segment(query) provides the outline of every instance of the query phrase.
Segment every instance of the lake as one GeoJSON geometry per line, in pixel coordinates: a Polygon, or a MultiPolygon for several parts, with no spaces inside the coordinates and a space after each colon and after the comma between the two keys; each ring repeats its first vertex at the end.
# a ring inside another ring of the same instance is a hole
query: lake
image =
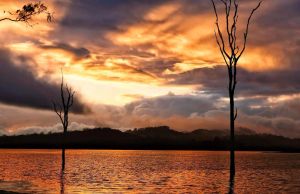
{"type": "MultiPolygon", "coordinates": [[[[67,193],[172,193],[228,193],[229,183],[229,152],[213,151],[154,151],[132,150],[66,150],[66,168],[64,173],[61,172],[61,150],[16,150],[2,149],[0,152],[0,190],[28,193],[67,193]]],[[[300,193],[300,154],[290,153],[255,152],[237,152],[236,159],[235,193],[300,193]]]]}

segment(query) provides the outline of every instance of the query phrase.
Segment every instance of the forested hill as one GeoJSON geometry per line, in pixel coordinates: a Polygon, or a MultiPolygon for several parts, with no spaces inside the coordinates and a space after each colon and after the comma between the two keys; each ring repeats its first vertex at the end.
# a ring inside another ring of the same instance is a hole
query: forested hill
{"type": "MultiPolygon", "coordinates": [[[[86,129],[82,131],[76,131],[68,132],[65,141],[66,148],[100,149],[180,149],[203,150],[228,150],[229,146],[229,140],[228,133],[224,130],[210,130],[200,129],[190,132],[179,132],[171,129],[165,126],[153,127],[130,130],[123,132],[115,129],[105,128],[86,129]]],[[[239,128],[236,134],[236,146],[237,150],[250,150],[273,151],[277,151],[300,152],[300,139],[291,139],[284,137],[266,134],[258,134],[248,129],[239,128]]],[[[52,133],[50,134],[37,134],[13,136],[0,136],[0,148],[61,148],[64,136],[60,133],[52,133]]]]}

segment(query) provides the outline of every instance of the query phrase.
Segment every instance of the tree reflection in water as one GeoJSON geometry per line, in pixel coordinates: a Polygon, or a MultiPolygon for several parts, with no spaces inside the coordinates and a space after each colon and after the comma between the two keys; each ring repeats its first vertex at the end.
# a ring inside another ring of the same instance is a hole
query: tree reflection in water
{"type": "Polygon", "coordinates": [[[229,186],[229,190],[228,194],[234,194],[234,187],[235,179],[234,181],[235,175],[234,174],[230,174],[229,186]]]}
{"type": "Polygon", "coordinates": [[[62,166],[60,174],[60,194],[64,194],[64,190],[65,190],[64,186],[65,176],[64,165],[62,162],[62,166]]]}

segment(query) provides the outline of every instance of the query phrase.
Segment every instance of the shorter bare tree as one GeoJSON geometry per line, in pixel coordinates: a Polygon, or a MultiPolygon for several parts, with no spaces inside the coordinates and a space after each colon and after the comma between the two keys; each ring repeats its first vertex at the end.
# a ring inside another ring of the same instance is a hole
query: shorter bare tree
{"type": "MultiPolygon", "coordinates": [[[[53,14],[51,14],[48,10],[47,6],[44,4],[40,2],[36,2],[38,3],[29,3],[25,5],[20,9],[19,9],[14,12],[7,11],[11,17],[8,17],[0,18],[0,21],[4,21],[6,20],[16,22],[24,22],[28,24],[32,19],[34,16],[42,14],[46,14],[48,23],[49,22],[52,22],[53,18],[53,14]]],[[[6,13],[5,10],[4,13],[6,13]]]]}
{"type": "Polygon", "coordinates": [[[65,166],[65,144],[66,136],[68,128],[69,122],[69,111],[73,104],[75,91],[73,91],[73,89],[66,84],[64,84],[63,72],[62,74],[62,78],[60,88],[60,103],[57,103],[53,102],[53,108],[55,112],[58,116],[60,120],[63,127],[63,135],[62,154],[62,170],[64,170],[65,166]]]}

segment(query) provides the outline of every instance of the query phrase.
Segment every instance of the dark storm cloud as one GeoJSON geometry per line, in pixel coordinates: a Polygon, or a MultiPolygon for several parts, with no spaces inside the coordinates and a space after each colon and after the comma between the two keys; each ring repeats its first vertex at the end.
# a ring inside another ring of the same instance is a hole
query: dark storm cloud
{"type": "MultiPolygon", "coordinates": [[[[81,44],[91,44],[103,47],[107,50],[110,48],[114,48],[114,44],[105,36],[109,32],[118,32],[123,30],[126,26],[142,20],[143,12],[147,9],[147,5],[155,4],[154,1],[148,1],[148,3],[140,8],[140,7],[136,5],[140,5],[139,1],[105,0],[72,0],[68,6],[66,11],[58,26],[50,36],[54,39],[63,42],[68,42],[72,41],[81,44]]],[[[163,2],[157,1],[156,5],[163,2]]]]}
{"type": "Polygon", "coordinates": [[[186,96],[175,95],[171,93],[169,95],[153,98],[147,98],[130,103],[125,106],[126,111],[128,114],[132,114],[141,116],[145,115],[149,116],[162,117],[169,117],[173,115],[187,116],[188,118],[192,113],[201,114],[213,109],[215,109],[215,105],[213,104],[212,99],[216,99],[216,97],[186,96]]]}
{"type": "Polygon", "coordinates": [[[61,22],[61,26],[74,28],[99,29],[103,31],[112,30],[119,30],[122,25],[134,24],[133,23],[145,21],[143,17],[146,12],[158,6],[169,3],[179,3],[183,5],[179,12],[190,14],[193,14],[205,11],[213,7],[210,2],[199,0],[198,1],[192,0],[186,0],[182,1],[178,0],[157,0],[153,1],[145,0],[108,0],[87,0],[83,1],[79,0],[73,0],[70,5],[66,14],[61,22]]]}
{"type": "MultiPolygon", "coordinates": [[[[145,0],[96,0],[98,1],[92,0],[72,0],[64,16],[60,22],[60,26],[55,33],[55,38],[72,39],[80,38],[80,40],[91,41],[99,43],[103,46],[112,46],[110,41],[106,39],[105,34],[109,32],[121,32],[127,29],[129,25],[141,23],[159,23],[164,21],[151,21],[145,18],[144,19],[145,14],[157,7],[170,3],[174,4],[177,3],[182,5],[180,9],[168,17],[174,16],[179,13],[182,14],[197,14],[211,11],[211,3],[208,1],[196,0],[187,0],[183,1],[179,0],[157,0],[153,1],[145,0]]],[[[177,31],[173,28],[168,31],[177,31]]]]}
{"type": "MultiPolygon", "coordinates": [[[[246,96],[259,95],[263,95],[267,96],[285,94],[295,94],[300,93],[300,70],[287,69],[285,70],[273,70],[261,72],[250,72],[247,70],[240,67],[238,70],[237,79],[238,77],[237,90],[237,95],[246,96]]],[[[168,76],[171,78],[176,79],[170,83],[174,84],[200,84],[203,86],[201,90],[214,93],[220,93],[227,96],[227,70],[225,66],[217,66],[212,68],[202,68],[196,69],[173,76],[168,76]]]]}
{"type": "Polygon", "coordinates": [[[204,86],[204,90],[214,91],[215,90],[219,92],[223,90],[222,88],[226,87],[227,86],[225,81],[227,77],[226,70],[225,66],[215,66],[217,67],[209,68],[208,67],[200,68],[184,72],[177,75],[171,75],[166,77],[170,78],[175,80],[170,82],[172,84],[185,84],[189,85],[190,84],[192,85],[197,84],[201,84],[204,86]]]}
{"type": "Polygon", "coordinates": [[[283,117],[289,118],[295,120],[299,120],[300,116],[300,98],[298,97],[294,97],[290,99],[284,100],[274,103],[268,102],[267,98],[265,97],[260,97],[256,98],[252,98],[240,100],[237,101],[237,107],[242,111],[248,115],[257,115],[259,116],[268,118],[283,117]]]}
{"type": "Polygon", "coordinates": [[[79,0],[75,0],[70,2],[71,3],[64,18],[60,22],[61,30],[60,28],[59,33],[62,33],[71,29],[73,33],[78,33],[84,36],[96,35],[98,36],[86,37],[87,38],[97,38],[96,42],[100,38],[104,38],[100,36],[109,31],[117,31],[122,30],[122,27],[131,24],[138,22],[142,22],[144,13],[148,10],[156,6],[160,5],[164,3],[169,2],[168,0],[158,0],[154,1],[140,0],[139,1],[133,0],[108,0],[84,0],[86,1],[79,0]]]}
{"type": "Polygon", "coordinates": [[[156,59],[149,60],[144,62],[142,67],[141,68],[146,71],[149,72],[150,72],[159,76],[162,76],[162,73],[167,69],[172,69],[174,66],[174,64],[180,62],[180,60],[175,58],[154,58],[156,59]]]}
{"type": "MultiPolygon", "coordinates": [[[[258,15],[252,25],[253,26],[251,32],[256,35],[250,35],[249,47],[262,48],[264,52],[272,55],[277,61],[277,65],[284,69],[290,69],[290,71],[299,71],[300,57],[299,59],[300,47],[300,38],[299,34],[300,26],[300,16],[299,12],[300,6],[300,1],[296,0],[291,0],[287,1],[283,1],[265,2],[263,5],[264,12],[258,15]],[[268,3],[269,7],[265,4],[268,3]]],[[[290,82],[293,84],[293,81],[290,82]]]]}
{"type": "MultiPolygon", "coordinates": [[[[277,6],[270,6],[270,8],[268,8],[268,12],[264,13],[263,16],[265,17],[261,17],[257,19],[257,25],[258,25],[263,28],[271,28],[269,27],[276,28],[283,28],[290,27],[294,29],[295,29],[299,28],[300,18],[299,12],[300,6],[300,1],[296,0],[291,0],[287,1],[283,1],[279,3],[277,3],[277,6]]],[[[279,30],[279,32],[287,32],[290,30],[286,29],[288,30],[279,30]]]]}
{"type": "Polygon", "coordinates": [[[239,76],[240,82],[239,90],[242,95],[268,95],[273,96],[271,95],[292,94],[296,94],[300,92],[300,78],[299,76],[300,70],[287,69],[289,70],[280,70],[264,72],[253,72],[241,71],[239,76]]]}
{"type": "MultiPolygon", "coordinates": [[[[59,85],[49,83],[41,79],[37,79],[33,73],[28,69],[28,65],[24,64],[24,66],[16,66],[11,59],[13,57],[10,52],[6,50],[0,49],[0,64],[1,68],[0,75],[0,101],[6,104],[35,108],[44,109],[52,109],[52,100],[56,98],[59,94],[59,85]]],[[[76,100],[76,102],[74,102],[73,111],[77,113],[82,113],[89,110],[83,104],[80,100],[76,100]]],[[[22,62],[26,62],[23,56],[22,62]]]]}

